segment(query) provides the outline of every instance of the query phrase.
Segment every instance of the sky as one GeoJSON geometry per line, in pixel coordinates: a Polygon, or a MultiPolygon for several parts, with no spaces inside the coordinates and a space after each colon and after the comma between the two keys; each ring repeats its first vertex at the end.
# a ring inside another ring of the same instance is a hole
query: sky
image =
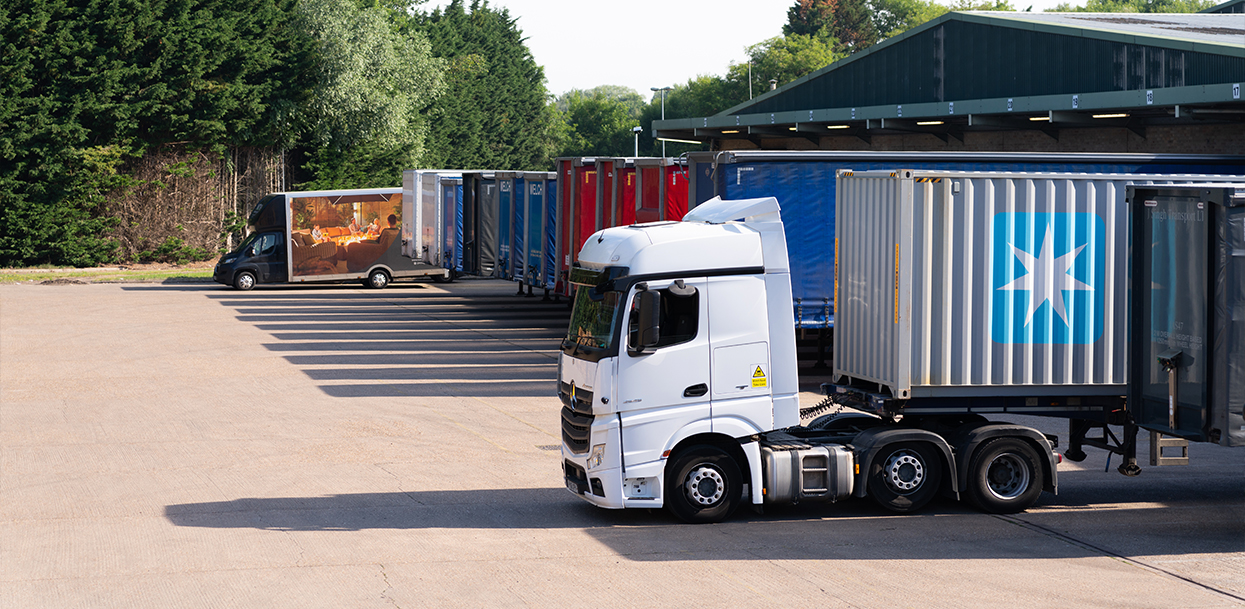
{"type": "MultiPolygon", "coordinates": [[[[652,95],[650,88],[680,85],[698,75],[725,75],[730,63],[746,61],[745,48],[781,34],[788,10],[796,0],[626,0],[622,2],[546,0],[489,0],[490,7],[507,8],[521,30],[537,63],[544,67],[549,93],[559,95],[573,89],[588,89],[601,85],[619,85],[633,88],[647,99],[652,95]]],[[[1011,0],[1019,9],[1032,4],[1034,12],[1055,6],[1060,0],[1011,0]]],[[[448,2],[431,0],[418,8],[429,11],[448,2]]]]}

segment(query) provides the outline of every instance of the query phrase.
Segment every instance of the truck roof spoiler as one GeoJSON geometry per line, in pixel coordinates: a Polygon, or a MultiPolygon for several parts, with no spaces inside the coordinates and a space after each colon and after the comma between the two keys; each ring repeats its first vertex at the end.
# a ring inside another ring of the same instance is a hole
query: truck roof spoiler
{"type": "Polygon", "coordinates": [[[724,200],[719,197],[714,197],[696,207],[684,216],[683,222],[704,222],[714,224],[719,224],[734,220],[753,221],[780,221],[780,207],[776,198],[771,197],[731,200],[724,200]]]}

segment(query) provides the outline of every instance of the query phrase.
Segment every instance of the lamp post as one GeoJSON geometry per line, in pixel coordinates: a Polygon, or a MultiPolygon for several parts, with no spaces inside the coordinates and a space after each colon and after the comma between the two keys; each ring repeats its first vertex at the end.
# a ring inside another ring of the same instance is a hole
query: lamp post
{"type": "MultiPolygon", "coordinates": [[[[665,121],[664,108],[664,100],[666,92],[672,89],[668,86],[659,88],[655,87],[651,87],[650,90],[654,92],[660,92],[661,98],[661,119],[665,121]]],[[[662,145],[662,157],[666,157],[665,144],[663,140],[662,145]]]]}
{"type": "Polygon", "coordinates": [[[632,129],[634,135],[635,143],[635,149],[634,156],[638,158],[638,137],[642,130],[642,126],[637,126],[632,129]]]}

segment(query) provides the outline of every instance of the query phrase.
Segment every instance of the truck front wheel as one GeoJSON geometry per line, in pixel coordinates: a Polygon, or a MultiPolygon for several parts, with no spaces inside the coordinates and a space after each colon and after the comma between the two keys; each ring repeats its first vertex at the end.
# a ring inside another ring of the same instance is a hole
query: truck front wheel
{"type": "Polygon", "coordinates": [[[237,274],[234,279],[233,285],[237,290],[244,291],[252,290],[256,283],[256,279],[254,274],[249,271],[244,271],[237,274]]]}
{"type": "Polygon", "coordinates": [[[904,513],[916,511],[933,499],[939,488],[942,469],[941,463],[930,444],[915,442],[905,442],[886,446],[877,453],[870,466],[870,478],[868,484],[868,492],[879,505],[893,512],[904,513]]]}
{"type": "Polygon", "coordinates": [[[677,517],[689,523],[703,523],[720,522],[730,515],[739,504],[742,487],[742,476],[737,463],[728,453],[714,446],[700,445],[688,448],[675,459],[666,480],[666,507],[677,517]]]}
{"type": "Polygon", "coordinates": [[[973,458],[969,470],[967,494],[971,502],[980,509],[988,513],[1005,514],[1021,512],[1033,505],[1040,496],[1043,485],[1043,472],[1039,464],[1037,452],[1026,442],[1011,437],[991,441],[983,446],[973,458]]]}

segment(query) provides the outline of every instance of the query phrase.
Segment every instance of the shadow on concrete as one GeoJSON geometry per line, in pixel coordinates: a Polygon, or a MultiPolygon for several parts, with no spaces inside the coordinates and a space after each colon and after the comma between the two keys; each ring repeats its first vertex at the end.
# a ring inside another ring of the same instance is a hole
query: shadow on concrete
{"type": "Polygon", "coordinates": [[[206,296],[232,310],[239,322],[250,324],[273,338],[262,346],[300,368],[329,396],[343,398],[447,396],[504,397],[549,397],[556,402],[557,351],[570,319],[566,301],[557,302],[515,295],[513,282],[479,280],[429,289],[414,283],[404,290],[364,290],[333,286],[281,286],[247,292],[224,290],[206,296]]]}
{"type": "Polygon", "coordinates": [[[1192,528],[1172,523],[1165,510],[1181,505],[1092,512],[1082,519],[1073,539],[1063,534],[1040,515],[993,516],[979,513],[947,500],[936,501],[919,514],[896,516],[863,499],[834,504],[770,507],[761,515],[743,507],[725,524],[696,526],[679,523],[662,510],[604,510],[588,505],[559,488],[508,489],[344,494],[318,497],[248,498],[218,502],[169,505],[164,516],[177,527],[244,528],[290,531],[355,531],[373,529],[580,529],[631,559],[656,561],[702,559],[698,552],[718,551],[717,559],[756,559],[760,554],[779,559],[998,559],[1069,558],[1115,554],[1126,555],[1200,554],[1238,551],[1240,524],[1232,521],[1211,521],[1192,528]],[[1116,522],[1127,522],[1128,532],[1116,530],[1116,522]],[[1172,544],[1170,537],[1179,535],[1180,543],[1172,544]]]}

